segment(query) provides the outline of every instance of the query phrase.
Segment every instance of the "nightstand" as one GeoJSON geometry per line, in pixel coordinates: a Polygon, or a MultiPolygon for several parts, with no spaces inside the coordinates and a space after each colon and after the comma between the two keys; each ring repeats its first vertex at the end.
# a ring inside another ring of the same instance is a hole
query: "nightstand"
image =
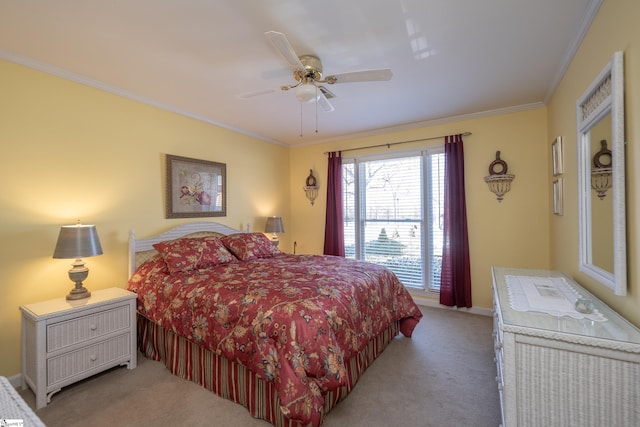
{"type": "Polygon", "coordinates": [[[136,329],[136,294],[120,288],[112,288],[103,290],[93,291],[90,297],[82,300],[69,301],[64,297],[42,302],[21,306],[22,318],[22,388],[30,387],[36,395],[36,408],[40,409],[49,403],[52,395],[64,387],[118,365],[126,365],[128,369],[134,369],[137,364],[136,329]]]}

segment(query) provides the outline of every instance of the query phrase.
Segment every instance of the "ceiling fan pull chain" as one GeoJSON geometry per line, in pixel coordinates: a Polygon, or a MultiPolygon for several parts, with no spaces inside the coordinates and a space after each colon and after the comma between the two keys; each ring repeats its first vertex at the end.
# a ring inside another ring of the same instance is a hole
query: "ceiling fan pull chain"
{"type": "Polygon", "coordinates": [[[318,99],[319,97],[318,92],[319,90],[317,84],[315,85],[316,91],[315,111],[315,132],[317,135],[318,131],[318,99]]]}
{"type": "Polygon", "coordinates": [[[299,137],[302,138],[303,136],[303,118],[302,107],[302,103],[300,103],[300,133],[299,137]]]}

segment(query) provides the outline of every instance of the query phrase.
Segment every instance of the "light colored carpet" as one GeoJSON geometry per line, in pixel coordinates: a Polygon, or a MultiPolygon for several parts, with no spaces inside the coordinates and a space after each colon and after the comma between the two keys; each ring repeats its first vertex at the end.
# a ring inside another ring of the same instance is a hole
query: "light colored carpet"
{"type": "MultiPolygon", "coordinates": [[[[362,376],[352,393],[328,414],[323,425],[327,427],[358,426],[451,426],[496,427],[501,422],[491,333],[492,318],[443,309],[421,307],[425,316],[416,328],[412,339],[398,336],[362,376]]],[[[194,383],[173,376],[162,364],[139,355],[137,369],[116,368],[66,388],[54,395],[49,405],[36,412],[48,427],[175,426],[227,426],[268,427],[268,423],[251,417],[244,407],[221,398],[194,383]]],[[[34,407],[34,394],[29,390],[20,392],[30,406],[34,407]]]]}

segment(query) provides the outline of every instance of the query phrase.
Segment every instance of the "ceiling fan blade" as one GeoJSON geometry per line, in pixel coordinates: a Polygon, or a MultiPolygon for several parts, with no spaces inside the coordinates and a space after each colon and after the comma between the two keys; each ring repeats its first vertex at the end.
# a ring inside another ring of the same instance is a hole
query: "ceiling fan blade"
{"type": "Polygon", "coordinates": [[[331,112],[335,110],[335,109],[325,96],[323,92],[321,91],[318,99],[317,102],[320,106],[325,112],[331,112]]]}
{"type": "Polygon", "coordinates": [[[383,81],[390,80],[392,76],[392,72],[391,69],[376,69],[374,70],[367,70],[343,73],[327,76],[325,79],[326,82],[331,84],[336,83],[365,82],[366,81],[383,81]]]}
{"type": "Polygon", "coordinates": [[[299,69],[304,70],[305,68],[284,34],[279,32],[273,31],[268,31],[264,34],[278,52],[283,58],[290,68],[294,70],[299,69]]]}
{"type": "Polygon", "coordinates": [[[325,87],[323,86],[318,86],[318,87],[320,91],[327,99],[331,99],[336,97],[337,96],[325,87]]]}
{"type": "Polygon", "coordinates": [[[245,93],[237,95],[239,99],[248,99],[259,96],[275,92],[275,90],[273,89],[266,89],[264,90],[263,90],[252,92],[245,93]]]}

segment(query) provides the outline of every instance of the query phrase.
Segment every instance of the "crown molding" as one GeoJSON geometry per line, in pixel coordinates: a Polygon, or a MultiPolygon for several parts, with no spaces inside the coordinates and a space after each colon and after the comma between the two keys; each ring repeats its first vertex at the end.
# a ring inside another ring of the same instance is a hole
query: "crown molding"
{"type": "MultiPolygon", "coordinates": [[[[167,111],[178,114],[222,128],[257,139],[274,144],[291,148],[313,145],[330,142],[374,136],[386,133],[396,132],[437,125],[481,118],[541,108],[546,105],[542,102],[532,103],[497,109],[410,123],[395,126],[372,129],[366,131],[313,141],[308,143],[291,145],[257,134],[224,124],[186,110],[179,109],[171,105],[159,102],[150,98],[134,94],[118,87],[47,64],[0,48],[0,59],[14,63],[71,81],[142,103],[167,111]]],[[[598,3],[603,0],[594,0],[598,3]]]]}
{"type": "Polygon", "coordinates": [[[187,117],[257,139],[279,145],[285,145],[280,142],[255,133],[240,129],[182,109],[177,108],[169,104],[162,103],[150,98],[138,95],[104,82],[80,75],[58,67],[26,57],[0,48],[0,59],[20,65],[93,88],[113,94],[187,117]]]}
{"type": "Polygon", "coordinates": [[[314,145],[331,142],[341,141],[349,139],[355,139],[374,136],[388,133],[397,132],[444,124],[464,121],[519,112],[537,109],[545,107],[545,103],[541,102],[532,103],[519,105],[497,109],[489,110],[461,115],[445,117],[436,119],[409,123],[397,126],[378,128],[337,137],[318,140],[304,144],[297,144],[291,148],[314,145]]]}
{"type": "Polygon", "coordinates": [[[604,0],[592,0],[588,4],[579,28],[573,40],[566,49],[559,67],[554,77],[549,86],[548,90],[544,99],[544,103],[547,104],[551,99],[580,46],[599,10],[604,0]]]}

